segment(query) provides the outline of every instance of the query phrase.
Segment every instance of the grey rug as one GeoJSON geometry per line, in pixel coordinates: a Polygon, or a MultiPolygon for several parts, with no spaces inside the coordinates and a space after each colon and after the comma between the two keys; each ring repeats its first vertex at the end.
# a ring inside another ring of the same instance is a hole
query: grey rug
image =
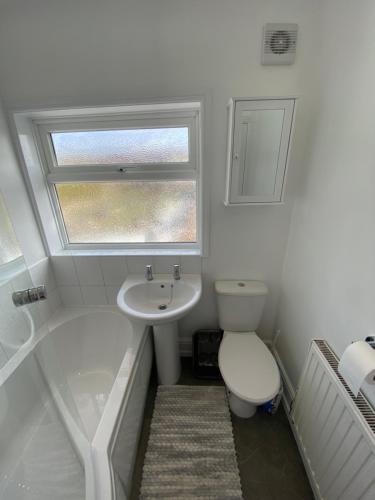
{"type": "Polygon", "coordinates": [[[229,410],[224,387],[190,386],[159,386],[156,398],[147,450],[144,464],[140,498],[143,500],[172,498],[178,500],[208,499],[213,500],[242,500],[242,495],[229,410]]]}

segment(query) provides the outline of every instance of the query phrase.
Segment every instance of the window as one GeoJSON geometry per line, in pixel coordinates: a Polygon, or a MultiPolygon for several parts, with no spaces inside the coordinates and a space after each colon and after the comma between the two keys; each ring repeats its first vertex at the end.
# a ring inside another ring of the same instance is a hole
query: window
{"type": "Polygon", "coordinates": [[[200,102],[176,104],[122,107],[108,113],[105,108],[97,108],[98,113],[86,113],[82,109],[78,115],[64,116],[63,111],[53,116],[53,111],[35,113],[31,121],[33,132],[43,165],[43,174],[46,181],[57,227],[63,247],[68,249],[103,248],[173,248],[200,249],[201,242],[200,161],[200,102]]]}

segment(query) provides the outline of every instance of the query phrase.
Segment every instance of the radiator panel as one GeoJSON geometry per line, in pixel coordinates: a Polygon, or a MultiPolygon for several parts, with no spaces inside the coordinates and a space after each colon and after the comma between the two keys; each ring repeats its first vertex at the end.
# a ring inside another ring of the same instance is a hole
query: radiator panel
{"type": "Polygon", "coordinates": [[[338,361],[335,355],[324,340],[316,340],[312,342],[291,415],[295,433],[317,498],[328,500],[375,500],[375,412],[362,393],[355,397],[337,371],[338,361]]]}

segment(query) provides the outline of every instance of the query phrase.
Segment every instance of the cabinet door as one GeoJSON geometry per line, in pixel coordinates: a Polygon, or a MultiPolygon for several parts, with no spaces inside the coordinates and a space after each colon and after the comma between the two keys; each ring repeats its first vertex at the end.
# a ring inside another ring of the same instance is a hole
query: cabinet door
{"type": "Polygon", "coordinates": [[[228,160],[227,191],[227,204],[272,203],[282,202],[282,197],[294,110],[295,99],[268,99],[266,100],[234,100],[231,111],[232,116],[230,140],[228,160]]]}

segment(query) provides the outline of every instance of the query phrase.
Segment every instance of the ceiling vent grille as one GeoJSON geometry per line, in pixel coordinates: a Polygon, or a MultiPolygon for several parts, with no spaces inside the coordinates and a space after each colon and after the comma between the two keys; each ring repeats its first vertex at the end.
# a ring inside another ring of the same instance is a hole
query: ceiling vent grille
{"type": "Polygon", "coordinates": [[[294,63],[296,52],[298,25],[289,23],[279,24],[281,23],[269,23],[264,26],[263,33],[262,58],[262,64],[267,65],[289,65],[294,63]]]}

